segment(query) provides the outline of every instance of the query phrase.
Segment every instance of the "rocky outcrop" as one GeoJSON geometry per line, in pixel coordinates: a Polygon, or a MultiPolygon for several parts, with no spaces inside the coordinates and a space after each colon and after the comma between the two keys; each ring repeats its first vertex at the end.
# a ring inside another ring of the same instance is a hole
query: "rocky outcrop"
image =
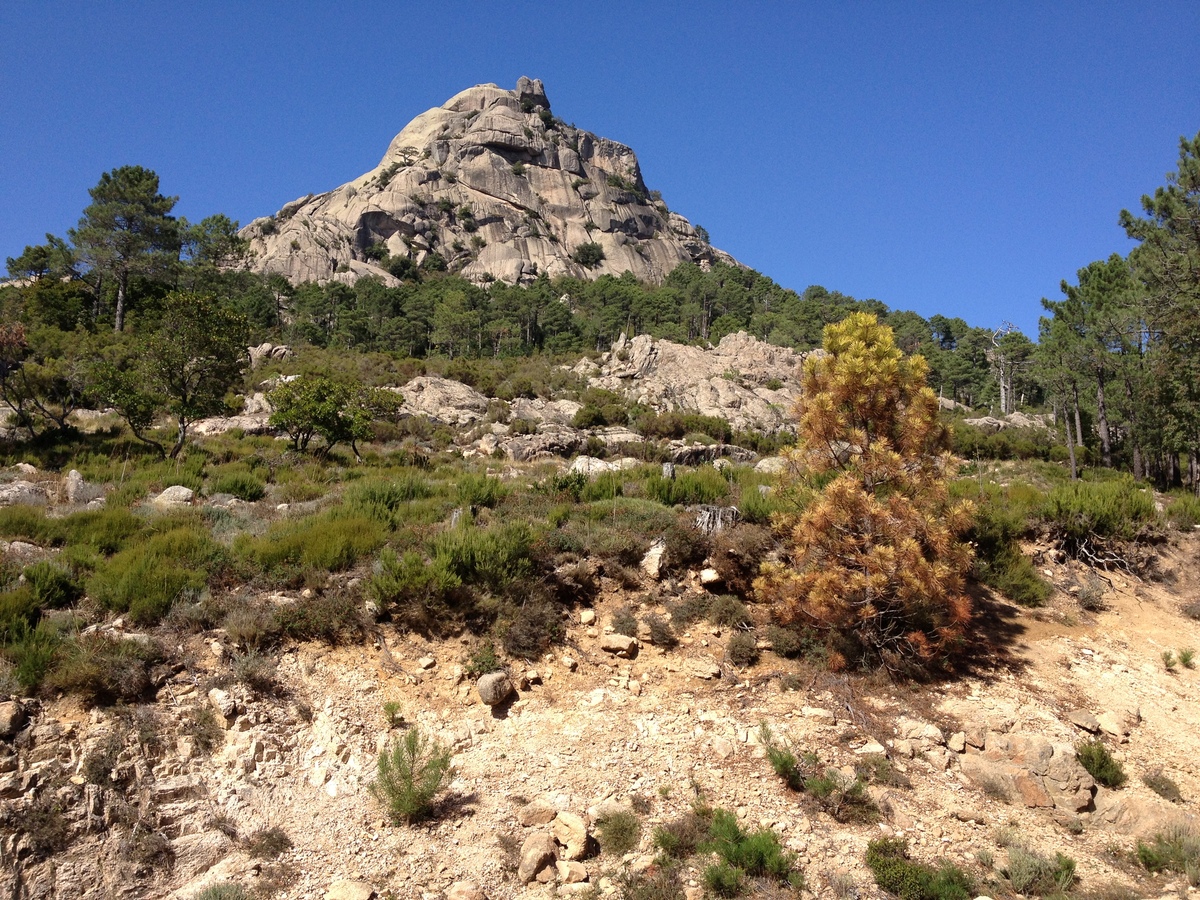
{"type": "Polygon", "coordinates": [[[280,273],[292,281],[354,281],[368,274],[394,283],[378,254],[385,246],[390,261],[406,259],[420,266],[436,252],[455,270],[476,281],[529,282],[540,274],[589,278],[629,271],[642,280],[659,282],[681,262],[735,261],[712,246],[690,224],[647,191],[636,155],[629,147],[571,126],[554,116],[542,82],[522,77],[515,91],[489,84],[474,86],[415,118],[395,137],[377,167],[336,189],[290,202],[273,216],[257,219],[245,228],[258,271],[280,273]],[[598,244],[604,258],[586,265],[575,260],[579,246],[598,244]]]}
{"type": "Polygon", "coordinates": [[[715,348],[705,349],[640,335],[630,340],[620,338],[598,364],[585,360],[575,367],[578,373],[588,377],[591,385],[623,393],[632,401],[644,403],[662,411],[679,411],[726,418],[735,429],[755,429],[772,432],[791,427],[793,407],[799,396],[801,372],[805,355],[761,341],[743,332],[724,336],[715,348]]]}
{"type": "Polygon", "coordinates": [[[458,381],[434,376],[419,376],[412,379],[398,391],[404,399],[402,413],[423,415],[436,421],[458,426],[471,424],[485,417],[488,407],[488,398],[458,381]]]}

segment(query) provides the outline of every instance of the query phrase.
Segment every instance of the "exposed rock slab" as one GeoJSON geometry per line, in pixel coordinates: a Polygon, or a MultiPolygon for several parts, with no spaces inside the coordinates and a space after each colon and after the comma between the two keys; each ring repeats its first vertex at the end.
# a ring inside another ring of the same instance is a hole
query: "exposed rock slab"
{"type": "Polygon", "coordinates": [[[349,283],[368,275],[393,284],[396,280],[366,252],[375,245],[385,245],[392,259],[406,258],[420,265],[435,251],[455,270],[476,281],[530,282],[540,274],[591,279],[631,271],[638,279],[658,283],[681,262],[735,262],[729,255],[712,247],[689,222],[649,196],[633,149],[569,125],[549,113],[550,102],[539,81],[523,78],[511,92],[492,84],[477,85],[416,117],[394,138],[376,168],[329,192],[302,197],[244,228],[258,271],[282,274],[294,283],[333,280],[349,283]],[[593,266],[584,266],[572,258],[578,246],[598,243],[605,257],[593,266]]]}

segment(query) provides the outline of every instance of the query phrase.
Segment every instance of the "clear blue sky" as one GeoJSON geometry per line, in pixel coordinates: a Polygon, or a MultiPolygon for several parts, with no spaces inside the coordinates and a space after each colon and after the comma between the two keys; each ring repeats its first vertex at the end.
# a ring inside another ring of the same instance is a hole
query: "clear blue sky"
{"type": "Polygon", "coordinates": [[[335,187],[375,165],[393,136],[414,116],[476,82],[512,87],[521,74],[543,78],[555,113],[579,126],[628,144],[639,154],[646,182],[675,209],[708,229],[715,244],[790,288],[815,284],[929,315],[939,312],[989,327],[1008,319],[1034,335],[1041,300],[1089,261],[1131,248],[1116,220],[1176,166],[1179,136],[1200,131],[1200,88],[1195,69],[1200,1],[1055,3],[886,2],[824,3],[477,3],[135,2],[6,1],[0,5],[0,259],[75,225],[101,172],[129,163],[153,168],[189,220],[220,211],[245,223],[299,196],[335,187]]]}

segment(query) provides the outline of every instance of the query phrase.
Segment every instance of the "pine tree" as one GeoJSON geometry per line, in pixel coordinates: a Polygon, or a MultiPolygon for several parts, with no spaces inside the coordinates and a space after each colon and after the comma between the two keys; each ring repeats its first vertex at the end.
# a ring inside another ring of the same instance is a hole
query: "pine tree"
{"type": "Polygon", "coordinates": [[[948,430],[940,420],[937,398],[924,382],[928,366],[921,356],[905,357],[895,345],[892,331],[870,314],[856,313],[824,330],[824,354],[814,354],[805,364],[802,399],[797,409],[801,439],[784,489],[798,493],[807,502],[803,512],[779,520],[791,562],[767,566],[755,584],[759,596],[773,604],[779,619],[847,639],[863,661],[897,671],[943,662],[961,642],[971,619],[971,605],[962,587],[972,556],[970,547],[957,538],[970,524],[970,504],[951,502],[947,485],[949,473],[948,430]]]}

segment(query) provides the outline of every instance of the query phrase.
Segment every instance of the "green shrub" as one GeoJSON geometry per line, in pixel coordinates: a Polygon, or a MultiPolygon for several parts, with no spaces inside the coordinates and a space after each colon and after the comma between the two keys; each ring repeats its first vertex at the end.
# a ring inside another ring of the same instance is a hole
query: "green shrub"
{"type": "Polygon", "coordinates": [[[86,546],[103,555],[110,555],[120,550],[145,529],[145,522],[127,508],[113,506],[98,510],[88,510],[75,513],[59,520],[68,546],[86,546]]]}
{"type": "Polygon", "coordinates": [[[293,640],[300,641],[320,640],[336,645],[345,639],[359,637],[365,632],[365,623],[359,603],[349,593],[335,593],[280,606],[275,611],[274,616],[282,633],[293,640]]]}
{"type": "Polygon", "coordinates": [[[706,867],[703,873],[703,881],[706,889],[714,896],[724,898],[731,898],[740,895],[744,889],[744,875],[741,870],[724,861],[706,867]]]}
{"type": "Polygon", "coordinates": [[[260,478],[248,471],[229,471],[213,479],[210,484],[209,494],[230,494],[237,498],[246,502],[254,502],[264,498],[266,491],[266,485],[260,478]]]}
{"type": "Polygon", "coordinates": [[[947,861],[938,869],[908,859],[906,840],[899,838],[881,838],[869,842],[865,859],[879,887],[894,894],[902,900],[970,900],[974,895],[974,883],[965,872],[947,861]]]}
{"type": "Polygon", "coordinates": [[[758,661],[759,655],[756,638],[752,632],[737,631],[729,637],[726,648],[726,656],[733,664],[742,667],[750,666],[758,661]]]}
{"type": "Polygon", "coordinates": [[[1054,861],[1017,843],[1008,848],[1009,863],[1006,873],[1013,888],[1017,893],[1039,895],[1065,892],[1072,887],[1076,879],[1076,865],[1074,860],[1060,853],[1056,853],[1054,861]]]}
{"type": "Polygon", "coordinates": [[[230,882],[224,882],[209,886],[194,895],[193,900],[251,900],[252,896],[242,885],[230,882]]]}
{"type": "Polygon", "coordinates": [[[622,855],[636,848],[641,832],[641,821],[634,812],[622,810],[600,817],[596,822],[598,840],[602,851],[606,854],[622,855]]]}
{"type": "Polygon", "coordinates": [[[1068,552],[1075,553],[1090,542],[1109,540],[1131,541],[1137,538],[1146,528],[1154,523],[1157,515],[1152,494],[1141,488],[1128,476],[1102,482],[1073,482],[1054,488],[1047,497],[1042,509],[1042,515],[1068,552]]]}
{"type": "Polygon", "coordinates": [[[234,543],[234,551],[244,559],[255,562],[269,573],[285,573],[289,570],[344,571],[379,549],[385,538],[385,526],[375,518],[335,509],[328,512],[295,520],[287,520],[273,524],[265,534],[256,537],[240,536],[234,543]]]}
{"type": "Polygon", "coordinates": [[[421,555],[411,551],[400,555],[386,548],[381,555],[374,574],[367,583],[367,593],[399,624],[406,628],[428,634],[440,633],[454,624],[451,606],[452,595],[462,584],[461,579],[448,568],[448,560],[437,556],[432,563],[427,563],[421,555]]]}
{"type": "Polygon", "coordinates": [[[431,497],[433,490],[428,479],[418,472],[407,472],[396,479],[366,479],[355,482],[346,489],[343,498],[344,507],[351,513],[366,516],[388,524],[392,523],[397,512],[413,501],[431,497]]]}
{"type": "Polygon", "coordinates": [[[502,631],[502,638],[505,651],[513,657],[535,661],[553,644],[560,642],[563,636],[562,617],[559,608],[541,598],[523,602],[512,619],[502,631]]]}
{"type": "Polygon", "coordinates": [[[705,466],[692,471],[678,472],[675,478],[665,478],[660,475],[653,475],[645,481],[646,496],[668,506],[679,505],[717,504],[728,496],[730,487],[723,475],[714,468],[705,466]]]}
{"type": "Polygon", "coordinates": [[[21,540],[41,546],[60,546],[65,540],[64,530],[59,520],[47,519],[43,508],[26,505],[14,505],[0,508],[0,538],[7,540],[21,540]]]}
{"type": "Polygon", "coordinates": [[[707,837],[709,820],[693,811],[689,811],[679,818],[671,820],[656,828],[653,834],[653,845],[669,858],[678,860],[685,859],[695,853],[700,845],[707,837]]]}
{"type": "Polygon", "coordinates": [[[752,619],[746,606],[737,598],[731,595],[718,595],[710,600],[707,605],[706,614],[708,621],[715,625],[731,628],[746,628],[752,625],[752,619]]]}
{"type": "Polygon", "coordinates": [[[131,620],[138,624],[154,624],[167,614],[175,602],[187,593],[201,590],[205,585],[208,573],[222,557],[222,551],[203,526],[183,525],[155,535],[145,542],[121,551],[102,564],[88,584],[88,595],[106,609],[128,613],[131,620]]]}
{"type": "Polygon", "coordinates": [[[499,592],[528,578],[532,570],[531,554],[533,535],[528,525],[522,521],[484,528],[466,525],[439,534],[429,543],[434,562],[463,583],[499,592]]]}
{"type": "Polygon", "coordinates": [[[273,859],[292,848],[293,844],[290,838],[283,829],[277,826],[261,829],[247,836],[244,843],[246,851],[252,859],[273,859]]]}
{"type": "Polygon", "coordinates": [[[391,741],[386,749],[380,753],[377,763],[377,779],[369,785],[372,795],[384,805],[387,814],[394,824],[407,824],[430,817],[434,810],[434,802],[450,775],[451,751],[426,737],[414,726],[402,738],[391,741]]]}
{"type": "Polygon", "coordinates": [[[1183,798],[1178,785],[1159,768],[1145,773],[1142,781],[1155,793],[1173,803],[1183,803],[1183,798]]]}
{"type": "Polygon", "coordinates": [[[89,635],[62,644],[53,666],[42,681],[48,690],[78,695],[87,704],[111,704],[119,701],[132,702],[144,696],[151,687],[149,668],[163,658],[157,645],[130,639],[114,640],[96,635],[89,635]]]}
{"type": "Polygon", "coordinates": [[[577,246],[571,257],[576,262],[585,268],[594,268],[606,258],[604,251],[600,244],[593,242],[586,242],[577,246]]]}
{"type": "Polygon", "coordinates": [[[43,623],[38,623],[35,627],[20,625],[9,632],[6,644],[2,650],[12,665],[12,676],[25,691],[32,692],[41,684],[49,671],[63,642],[58,633],[43,623]]]}
{"type": "Polygon", "coordinates": [[[32,593],[34,601],[40,609],[59,609],[74,603],[82,594],[81,588],[71,573],[56,563],[49,561],[41,561],[25,567],[23,573],[32,593]]]}
{"type": "Polygon", "coordinates": [[[464,667],[465,673],[473,677],[477,677],[501,670],[502,666],[496,654],[494,644],[490,641],[485,641],[471,654],[464,667]]]}
{"type": "Polygon", "coordinates": [[[1021,552],[1019,540],[1030,532],[1036,494],[1031,495],[1031,489],[1014,487],[1006,489],[989,484],[984,493],[976,497],[974,487],[966,482],[955,486],[955,495],[972,496],[976,503],[975,522],[966,537],[976,548],[974,572],[977,579],[1024,606],[1037,607],[1043,605],[1053,590],[1040,576],[1029,558],[1021,552]]]}
{"type": "Polygon", "coordinates": [[[1200,523],[1200,499],[1193,494],[1175,494],[1166,509],[1166,516],[1173,526],[1182,531],[1194,530],[1200,523]]]}
{"type": "Polygon", "coordinates": [[[1101,785],[1111,788],[1120,788],[1128,779],[1120,762],[1116,760],[1100,738],[1080,742],[1076,747],[1076,758],[1086,771],[1101,785]]]}
{"type": "Polygon", "coordinates": [[[781,883],[797,887],[802,883],[802,878],[796,868],[796,856],[783,849],[776,834],[768,828],[747,834],[742,830],[734,814],[717,808],[712,815],[708,837],[698,848],[704,852],[716,852],[721,858],[721,862],[705,871],[705,882],[714,892],[733,891],[720,896],[733,896],[739,892],[745,876],[769,878],[781,883]],[[710,884],[709,871],[715,871],[710,884]]]}
{"type": "Polygon", "coordinates": [[[1151,872],[1172,871],[1185,875],[1191,885],[1196,886],[1200,885],[1200,835],[1190,826],[1180,824],[1154,836],[1150,843],[1139,841],[1137,845],[1137,857],[1142,866],[1151,872]]]}
{"type": "Polygon", "coordinates": [[[508,489],[500,479],[490,476],[465,474],[458,479],[457,486],[457,494],[460,502],[465,506],[495,507],[499,503],[508,495],[508,489]]]}
{"type": "Polygon", "coordinates": [[[613,615],[610,623],[614,632],[621,635],[632,637],[636,637],[638,632],[638,622],[632,610],[629,606],[621,606],[613,615]]]}

